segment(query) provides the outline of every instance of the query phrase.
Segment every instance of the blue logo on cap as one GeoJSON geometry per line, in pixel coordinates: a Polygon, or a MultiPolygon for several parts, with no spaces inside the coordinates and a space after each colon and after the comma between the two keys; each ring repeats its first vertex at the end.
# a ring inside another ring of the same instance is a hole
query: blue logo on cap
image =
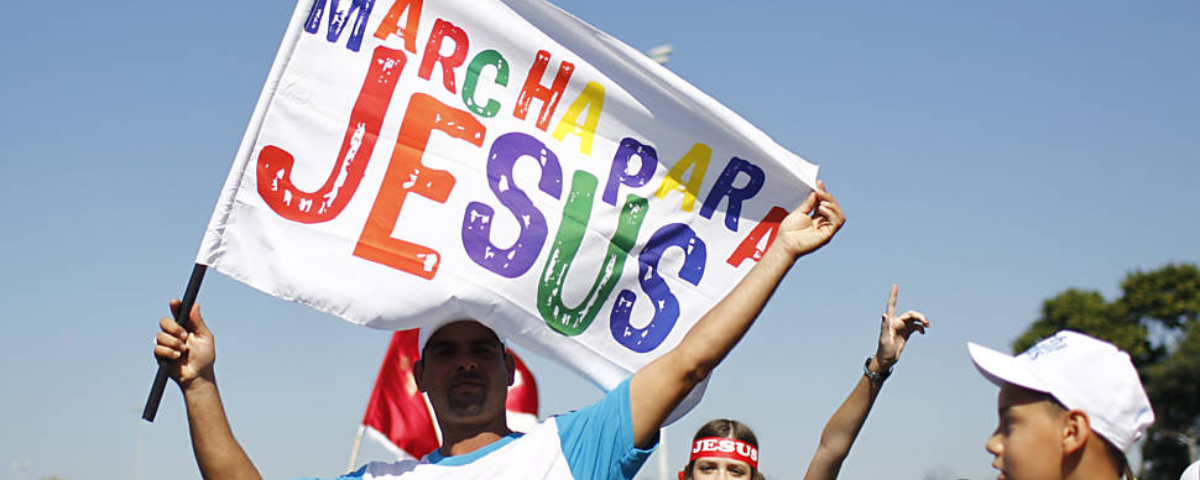
{"type": "Polygon", "coordinates": [[[1031,360],[1035,360],[1042,355],[1066,348],[1066,339],[1057,335],[1043,340],[1039,342],[1021,355],[1026,356],[1031,360]]]}

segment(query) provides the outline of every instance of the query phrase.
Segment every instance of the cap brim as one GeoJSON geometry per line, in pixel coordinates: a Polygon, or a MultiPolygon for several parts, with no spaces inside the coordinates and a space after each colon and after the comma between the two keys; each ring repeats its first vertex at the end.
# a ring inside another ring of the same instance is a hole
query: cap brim
{"type": "Polygon", "coordinates": [[[418,338],[418,353],[422,354],[429,339],[438,331],[449,324],[464,321],[472,321],[480,324],[492,331],[496,336],[502,347],[508,348],[509,344],[508,339],[492,326],[478,320],[467,318],[463,318],[447,317],[436,321],[433,323],[419,327],[418,338]]]}
{"type": "Polygon", "coordinates": [[[1025,363],[1013,356],[974,343],[969,341],[968,349],[975,366],[983,376],[996,385],[1001,386],[1005,383],[1009,383],[1033,390],[1047,392],[1046,388],[1032,373],[1025,363]]]}

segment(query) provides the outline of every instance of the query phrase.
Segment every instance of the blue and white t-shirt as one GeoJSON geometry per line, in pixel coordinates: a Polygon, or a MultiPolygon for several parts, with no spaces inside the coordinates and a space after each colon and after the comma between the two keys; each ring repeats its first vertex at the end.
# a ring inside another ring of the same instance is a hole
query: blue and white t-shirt
{"type": "Polygon", "coordinates": [[[435,450],[420,461],[405,460],[392,463],[372,462],[338,480],[371,480],[375,479],[402,480],[631,480],[655,447],[640,449],[635,446],[630,406],[629,383],[627,379],[597,403],[580,410],[547,419],[525,434],[513,433],[483,448],[467,454],[447,457],[435,450]]]}

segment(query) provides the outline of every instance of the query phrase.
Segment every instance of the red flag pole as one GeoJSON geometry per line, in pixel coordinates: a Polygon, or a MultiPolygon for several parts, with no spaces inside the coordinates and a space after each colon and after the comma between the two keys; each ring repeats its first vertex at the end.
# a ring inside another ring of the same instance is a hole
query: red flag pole
{"type": "MultiPolygon", "coordinates": [[[[194,304],[207,267],[201,264],[196,263],[192,272],[179,308],[174,312],[175,321],[187,330],[192,331],[189,319],[191,310],[194,304]]],[[[158,367],[152,387],[143,411],[142,418],[150,423],[154,421],[168,378],[168,369],[170,361],[159,358],[158,367]]]]}

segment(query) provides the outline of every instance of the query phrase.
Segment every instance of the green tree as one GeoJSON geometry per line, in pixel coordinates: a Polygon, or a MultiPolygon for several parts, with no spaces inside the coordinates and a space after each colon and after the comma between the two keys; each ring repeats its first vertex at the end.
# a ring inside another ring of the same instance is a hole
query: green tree
{"type": "Polygon", "coordinates": [[[1148,480],[1174,480],[1195,457],[1196,442],[1200,437],[1200,321],[1200,270],[1193,264],[1169,264],[1154,271],[1129,273],[1121,284],[1122,296],[1107,302],[1099,292],[1069,289],[1043,302],[1040,316],[1013,344],[1014,352],[1024,351],[1038,341],[1062,329],[1076,330],[1111,342],[1130,354],[1142,377],[1157,418],[1155,425],[1149,431],[1142,450],[1143,463],[1139,477],[1148,480]]]}

